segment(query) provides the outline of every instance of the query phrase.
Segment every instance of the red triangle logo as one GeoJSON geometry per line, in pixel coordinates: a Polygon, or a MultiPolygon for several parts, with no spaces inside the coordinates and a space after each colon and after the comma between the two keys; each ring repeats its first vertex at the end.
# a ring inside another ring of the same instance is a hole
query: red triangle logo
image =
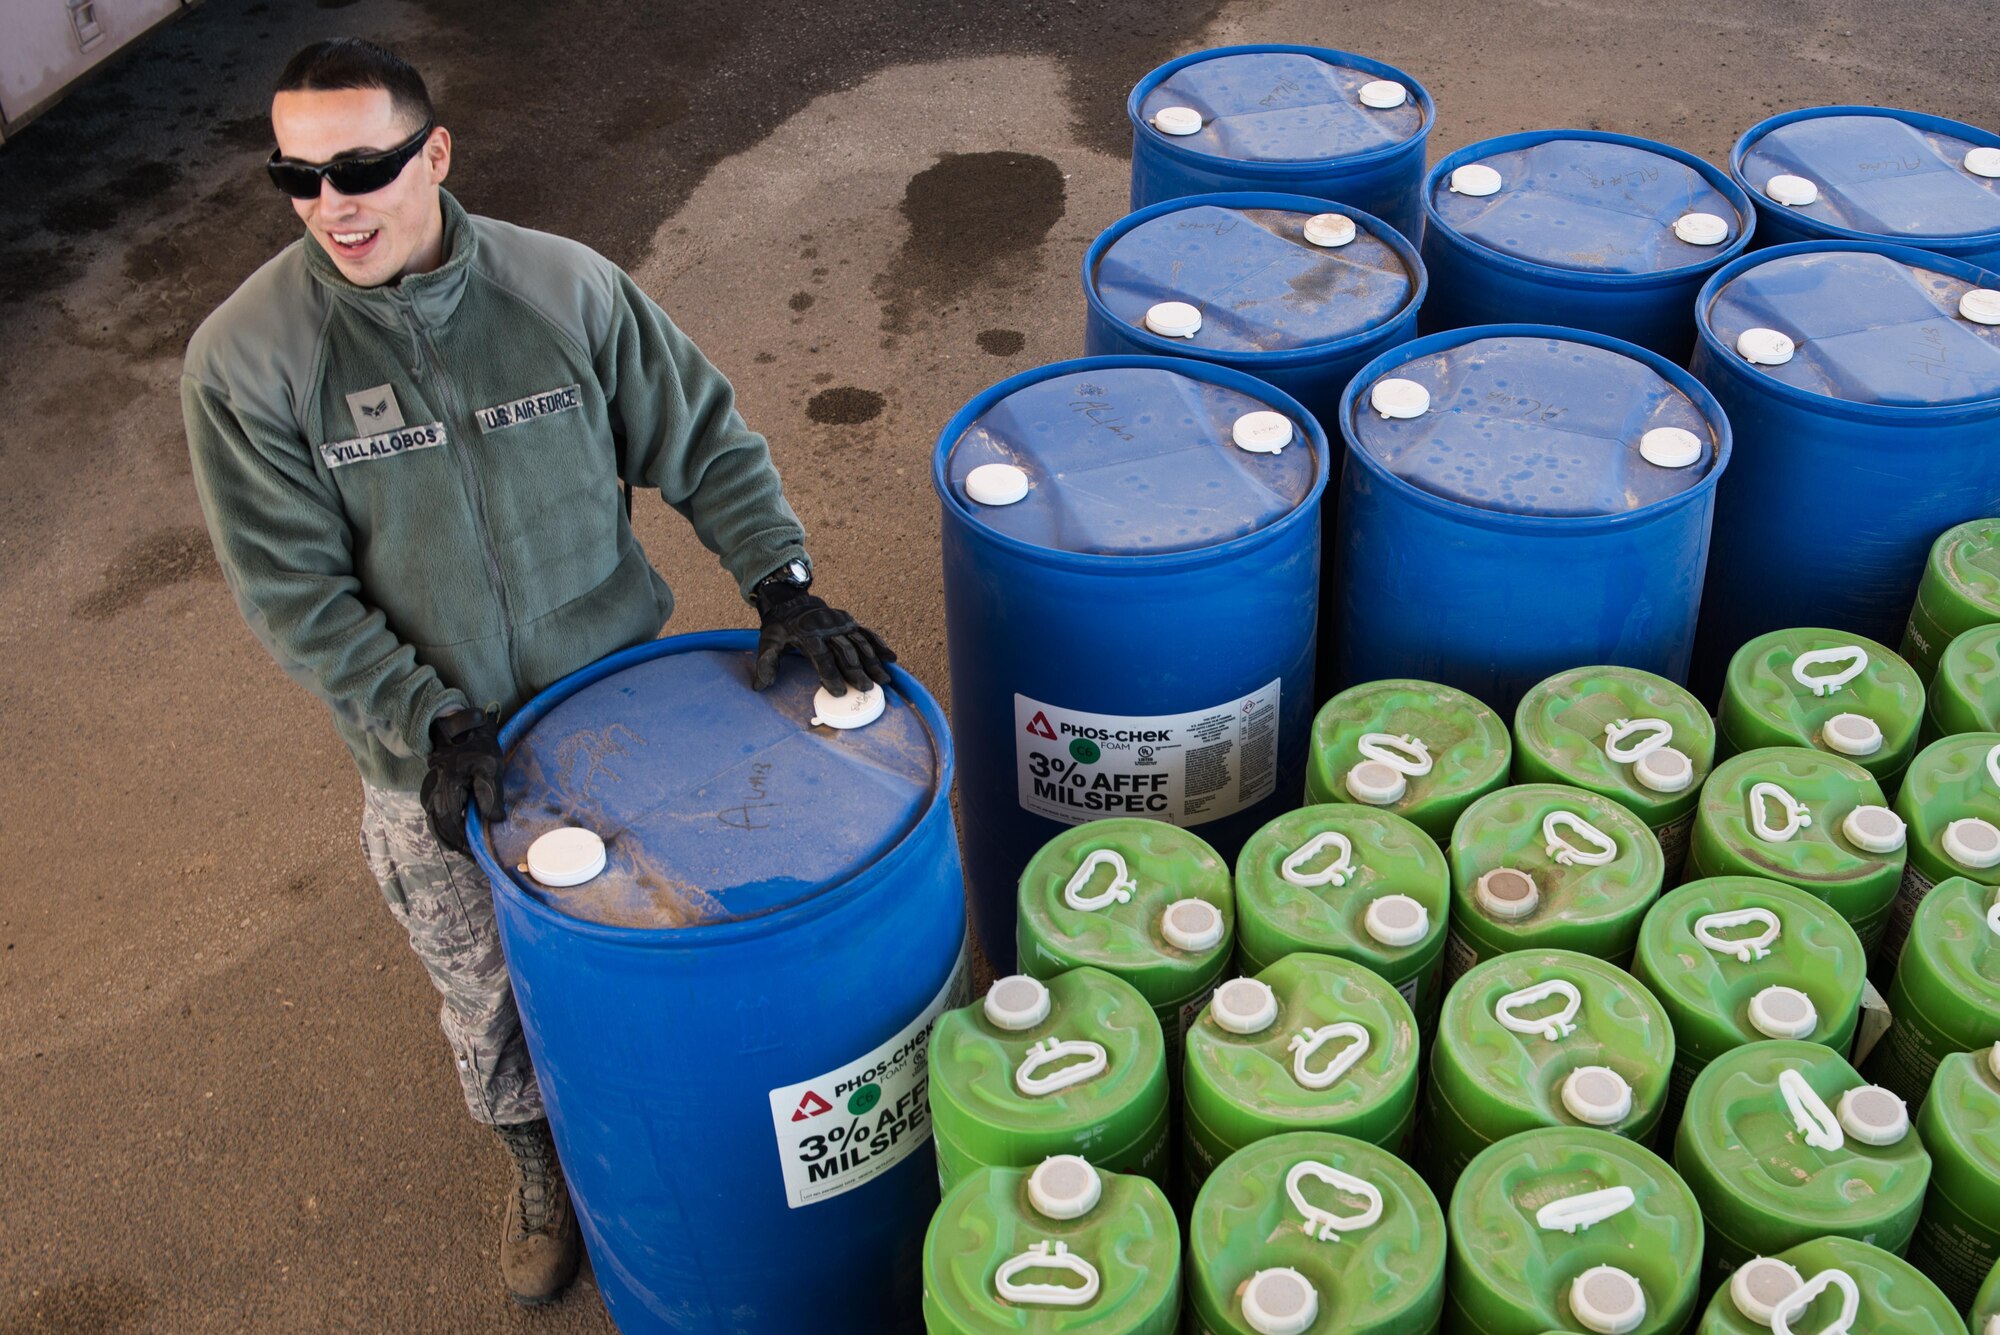
{"type": "Polygon", "coordinates": [[[797,1123],[826,1113],[831,1110],[831,1105],[815,1092],[808,1091],[793,1114],[791,1121],[797,1123]]]}
{"type": "Polygon", "coordinates": [[[1051,741],[1056,740],[1056,734],[1043,711],[1038,711],[1027,725],[1026,731],[1051,741]]]}

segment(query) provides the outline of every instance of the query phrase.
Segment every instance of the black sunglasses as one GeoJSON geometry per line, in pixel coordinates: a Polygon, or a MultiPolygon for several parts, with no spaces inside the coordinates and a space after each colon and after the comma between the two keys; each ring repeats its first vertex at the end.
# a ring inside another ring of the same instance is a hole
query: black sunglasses
{"type": "Polygon", "coordinates": [[[286,195],[296,199],[312,199],[322,194],[322,180],[331,184],[336,192],[349,196],[363,195],[385,187],[397,178],[412,158],[419,154],[435,124],[428,119],[420,131],[404,143],[392,149],[355,155],[342,155],[324,164],[312,164],[284,158],[276,149],[266,165],[271,180],[286,195]]]}

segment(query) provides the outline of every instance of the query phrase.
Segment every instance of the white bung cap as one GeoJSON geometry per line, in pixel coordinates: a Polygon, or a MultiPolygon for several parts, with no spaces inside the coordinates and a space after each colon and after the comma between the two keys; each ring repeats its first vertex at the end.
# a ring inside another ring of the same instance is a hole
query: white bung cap
{"type": "Polygon", "coordinates": [[[1694,778],[1694,767],[1690,758],[1677,748],[1667,745],[1652,750],[1634,762],[1633,771],[1641,785],[1653,791],[1668,793],[1684,791],[1692,785],[1694,778]]]}
{"type": "Polygon", "coordinates": [[[1259,410],[1243,414],[1236,418],[1232,427],[1232,440],[1237,447],[1252,453],[1277,454],[1293,442],[1294,436],[1293,424],[1289,418],[1275,411],[1259,410]]]}
{"type": "Polygon", "coordinates": [[[1822,727],[1822,738],[1827,748],[1843,755],[1858,757],[1870,756],[1880,751],[1884,743],[1884,735],[1879,725],[1873,720],[1862,714],[1847,712],[1831,716],[1822,727]]]}
{"type": "Polygon", "coordinates": [[[1155,113],[1152,123],[1162,133],[1174,136],[1185,136],[1199,133],[1203,126],[1203,119],[1198,109],[1182,106],[1169,106],[1161,109],[1155,113]]]}
{"type": "Polygon", "coordinates": [[[1756,1257],[1737,1268],[1730,1279],[1729,1290],[1732,1302],[1743,1316],[1761,1326],[1769,1327],[1773,1315],[1781,1303],[1804,1284],[1804,1278],[1795,1267],[1779,1259],[1767,1257],[1756,1257]]]}
{"type": "Polygon", "coordinates": [[[1682,468],[1697,462],[1701,455],[1702,445],[1701,438],[1684,428],[1668,426],[1651,429],[1644,433],[1640,442],[1640,454],[1648,463],[1665,468],[1682,468]]]}
{"type": "Polygon", "coordinates": [[[1626,1271],[1609,1265],[1600,1265],[1584,1271],[1570,1284],[1570,1305],[1575,1318],[1588,1330],[1603,1335],[1626,1335],[1644,1321],[1647,1309],[1644,1291],[1638,1279],[1626,1271]]]}
{"type": "Polygon", "coordinates": [[[835,696],[822,685],[815,692],[813,724],[826,726],[838,730],[849,730],[863,727],[879,719],[886,710],[886,695],[881,686],[872,684],[865,690],[856,690],[850,686],[844,694],[835,696]]]}
{"type": "Polygon", "coordinates": [[[1029,489],[1028,477],[1025,471],[1014,465],[1002,463],[979,465],[970,471],[965,480],[966,491],[970,499],[981,505],[992,506],[1011,505],[1026,497],[1029,489]]]}
{"type": "Polygon", "coordinates": [[[1401,800],[1408,791],[1408,781],[1403,772],[1388,764],[1374,760],[1364,760],[1351,768],[1345,776],[1344,785],[1347,791],[1357,802],[1377,806],[1391,805],[1401,800]]]}
{"type": "Polygon", "coordinates": [[[1489,917],[1502,921],[1516,920],[1533,914],[1539,906],[1539,888],[1531,874],[1517,869],[1503,867],[1483,873],[1474,884],[1474,898],[1479,908],[1489,917]]]}
{"type": "Polygon", "coordinates": [[[607,860],[605,845],[597,833],[580,827],[566,826],[547,831],[532,842],[526,853],[527,873],[539,884],[552,888],[568,888],[586,883],[604,871],[607,860]]]}
{"type": "Polygon", "coordinates": [[[1819,190],[1816,183],[1806,178],[1789,174],[1778,174],[1770,178],[1765,187],[1765,194],[1775,202],[1790,207],[1803,207],[1813,204],[1819,197],[1819,190]]]}
{"type": "Polygon", "coordinates": [[[1983,146],[1969,149],[1961,163],[1969,173],[1986,178],[2000,178],[2000,148],[1983,146]]]}
{"type": "Polygon", "coordinates": [[[1428,389],[1419,382],[1402,378],[1390,377],[1378,381],[1370,388],[1370,406],[1385,418],[1403,419],[1420,417],[1430,410],[1431,398],[1428,389]]]}
{"type": "Polygon", "coordinates": [[[1031,1206],[1044,1217],[1057,1220],[1072,1220],[1087,1214],[1102,1198],[1102,1181],[1097,1169],[1081,1157],[1074,1155],[1057,1155],[1045,1159],[1030,1174],[1027,1185],[1031,1206]]]}
{"type": "Polygon", "coordinates": [[[1212,904],[1203,899],[1190,897],[1172,902],[1161,914],[1161,931],[1166,940],[1177,949],[1193,952],[1210,950],[1224,938],[1226,925],[1222,913],[1212,904]]]}
{"type": "Polygon", "coordinates": [[[1842,833],[1859,848],[1866,852],[1877,854],[1891,853],[1903,847],[1906,840],[1906,824],[1891,808],[1873,804],[1855,807],[1842,821],[1842,833]]]}
{"type": "Polygon", "coordinates": [[[1810,997],[1801,990],[1781,985],[1770,985],[1753,995],[1748,1006],[1748,1018],[1751,1026],[1764,1036],[1776,1039],[1805,1039],[1817,1028],[1818,1018],[1816,1008],[1810,997]]]}
{"type": "Polygon", "coordinates": [[[1303,1274],[1288,1266],[1255,1272],[1245,1285],[1241,1297],[1245,1322],[1260,1335],[1301,1335],[1313,1325],[1318,1315],[1318,1297],[1315,1288],[1303,1274]]]}
{"type": "Polygon", "coordinates": [[[1324,248],[1336,248],[1344,246],[1355,240],[1359,231],[1354,220],[1342,214],[1329,212],[1310,216],[1304,225],[1303,233],[1306,240],[1313,245],[1324,248]]]}
{"type": "Polygon", "coordinates": [[[2000,1080],[2000,1041],[1996,1041],[1990,1048],[1988,1052],[1988,1066],[1996,1080],[2000,1080]]]}
{"type": "Polygon", "coordinates": [[[1791,360],[1795,351],[1794,340],[1778,331],[1759,326],[1743,330],[1737,340],[1737,352],[1748,362],[1761,365],[1783,365],[1791,360]]]}
{"type": "Polygon", "coordinates": [[[1960,865],[1981,870],[2000,864],[2000,828],[1981,818],[1963,818],[1950,822],[1943,835],[1942,843],[1945,853],[1960,865]]]}
{"type": "Polygon", "coordinates": [[[1983,325],[2000,325],[2000,290],[1974,287],[1967,290],[1960,298],[1958,309],[1961,316],[1971,322],[1983,325]]]}
{"type": "Polygon", "coordinates": [[[1051,996],[1046,986],[1039,980],[1022,973],[998,978],[990,988],[982,1004],[986,1018],[997,1027],[1009,1031],[1022,1031],[1033,1028],[1046,1020],[1051,1010],[1051,996]]]}
{"type": "Polygon", "coordinates": [[[1145,314],[1144,323],[1151,332],[1170,338],[1191,338],[1200,330],[1202,319],[1199,310],[1191,304],[1177,301],[1166,301],[1152,305],[1145,314]]]}
{"type": "Polygon", "coordinates": [[[1575,1068],[1564,1081],[1560,1092],[1563,1105],[1570,1114],[1587,1125],[1605,1127],[1617,1124],[1630,1115],[1634,1100],[1633,1089],[1620,1074],[1609,1067],[1593,1065],[1575,1068]]]}
{"type": "Polygon", "coordinates": [[[1210,1014],[1218,1026],[1231,1033],[1249,1035],[1261,1032],[1275,1023],[1278,1016],[1278,1003],[1275,993],[1267,984],[1253,978],[1235,978],[1222,983],[1217,989],[1210,1003],[1210,1014]]]}
{"type": "Polygon", "coordinates": [[[1862,1085],[1847,1090],[1838,1101],[1836,1115],[1841,1127],[1849,1137],[1869,1146],[1886,1147],[1900,1142],[1911,1130],[1906,1102],[1891,1091],[1878,1085],[1862,1085]]]}
{"type": "Polygon", "coordinates": [[[1429,932],[1428,911],[1420,902],[1406,895],[1393,894],[1379,897],[1370,903],[1364,914],[1364,928],[1372,938],[1381,944],[1393,947],[1403,947],[1419,943],[1429,932]]]}
{"type": "Polygon", "coordinates": [[[1449,191],[1472,197],[1484,197],[1493,195],[1502,188],[1503,179],[1497,170],[1484,164],[1474,163],[1461,166],[1453,170],[1449,179],[1449,191]]]}
{"type": "Polygon", "coordinates": [[[1729,223],[1720,216],[1704,212],[1690,212],[1678,218],[1673,225],[1673,230],[1679,239],[1689,244],[1700,246],[1711,246],[1719,244],[1728,238],[1729,223]]]}
{"type": "Polygon", "coordinates": [[[1358,92],[1358,99],[1364,106],[1374,109],[1391,109],[1404,105],[1408,100],[1408,91],[1401,83],[1391,80],[1375,80],[1363,85],[1358,92]]]}

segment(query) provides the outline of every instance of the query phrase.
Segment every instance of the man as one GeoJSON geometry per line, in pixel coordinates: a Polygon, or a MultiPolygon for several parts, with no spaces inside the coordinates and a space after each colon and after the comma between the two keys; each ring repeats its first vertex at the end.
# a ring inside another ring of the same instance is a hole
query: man
{"type": "Polygon", "coordinates": [[[805,652],[832,694],[886,680],[892,654],[874,634],[812,595],[802,529],[784,498],[765,443],[735,413],[732,387],[624,272],[580,244],[469,215],[442,189],[453,151],[418,72],[387,50],[357,39],[309,45],[287,64],[274,92],[272,180],[290,199],[308,234],[259,270],[203,324],[188,348],[181,393],[197,488],[219,560],[246,621],[285,669],[325,701],[363,776],[362,847],[391,909],[444,999],[440,1015],[472,1117],[496,1128],[515,1161],[500,1260],[506,1287],[522,1303],[552,1300],[576,1271],[579,1242],[495,931],[490,887],[467,855],[466,805],[503,820],[498,722],[542,687],[608,653],[655,637],[672,611],[672,596],[635,541],[620,486],[654,488],[688,520],[759,610],[762,626],[752,685],[769,686],[786,647],[805,652]]]}

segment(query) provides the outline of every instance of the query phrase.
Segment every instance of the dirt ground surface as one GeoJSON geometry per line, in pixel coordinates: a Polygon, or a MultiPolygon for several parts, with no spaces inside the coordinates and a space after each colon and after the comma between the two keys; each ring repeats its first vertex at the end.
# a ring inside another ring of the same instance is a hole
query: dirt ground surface
{"type": "MultiPolygon", "coordinates": [[[[505,1164],[495,1141],[466,1120],[425,982],[357,853],[358,783],[319,706],[281,676],[242,626],[214,567],[190,483],[175,393],[180,351],[201,316],[296,232],[292,212],[263,179],[269,84],[290,50],[319,35],[359,33],[392,43],[425,69],[457,145],[452,187],[471,210],[576,236],[628,267],[736,382],[747,419],[769,435],[830,592],[881,630],[940,695],[947,688],[930,446],[962,400],[997,378],[1080,350],[1079,255],[1126,202],[1126,91],[1153,63],[1203,46],[1262,39],[1325,44],[1382,57],[1424,80],[1441,109],[1431,156],[1491,134],[1547,126],[1601,127],[1665,139],[1721,162],[1739,130],[1776,109],[1878,101],[2000,125],[1995,49],[1964,4],[1689,0],[1356,4],[1311,0],[1024,0],[1006,4],[692,0],[655,6],[553,0],[207,0],[0,149],[0,830],[0,1332],[609,1330],[588,1278],[559,1306],[523,1312],[503,1298],[494,1265],[505,1164]]],[[[682,597],[673,630],[750,624],[729,583],[669,510],[642,498],[640,534],[682,597]]]]}

